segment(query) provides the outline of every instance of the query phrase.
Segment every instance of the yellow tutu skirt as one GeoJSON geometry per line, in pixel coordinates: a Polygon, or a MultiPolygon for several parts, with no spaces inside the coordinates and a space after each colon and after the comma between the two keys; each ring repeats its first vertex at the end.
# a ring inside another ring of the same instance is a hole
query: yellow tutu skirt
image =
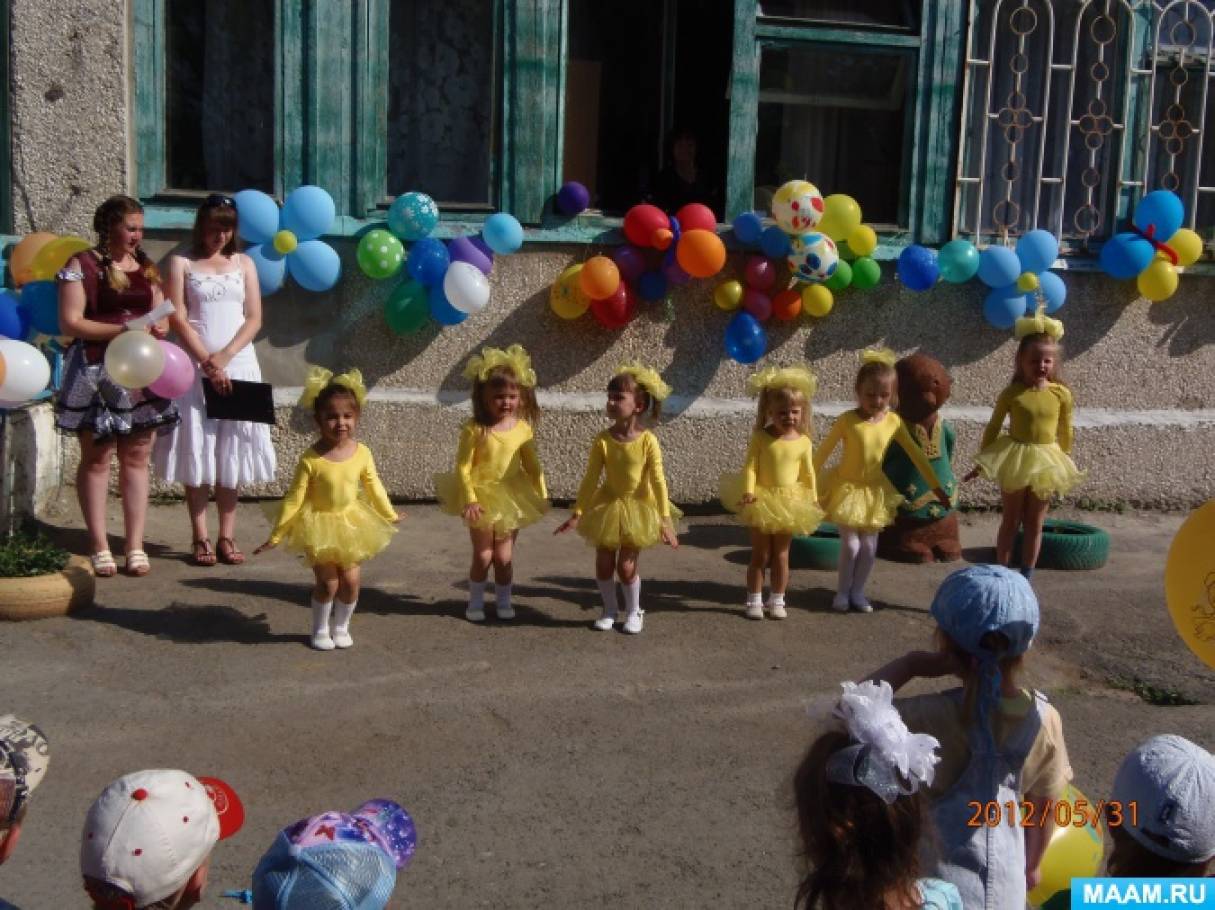
{"type": "Polygon", "coordinates": [[[824,480],[822,501],[828,518],[837,525],[852,528],[863,533],[877,533],[894,522],[898,508],[904,499],[883,474],[868,483],[836,479],[833,472],[824,480]]]}
{"type": "Polygon", "coordinates": [[[738,516],[740,522],[764,534],[811,535],[826,515],[804,486],[765,487],[757,485],[754,492],[755,502],[744,505],[741,501],[744,486],[742,474],[728,474],[721,477],[719,492],[723,505],[738,516]]]}
{"type": "MultiPolygon", "coordinates": [[[[550,508],[549,502],[540,496],[524,473],[498,481],[474,485],[474,491],[483,511],[481,519],[470,526],[480,529],[492,529],[496,537],[504,537],[539,520],[550,508]]],[[[453,516],[462,517],[464,505],[459,478],[454,472],[435,475],[436,495],[442,511],[453,516]]]]}
{"type": "Polygon", "coordinates": [[[1084,479],[1085,473],[1078,470],[1071,458],[1056,443],[1042,444],[1022,443],[1003,433],[977,456],[976,464],[984,476],[995,482],[1006,492],[1014,492],[1028,487],[1038,499],[1047,500],[1054,494],[1064,495],[1084,479]]]}
{"type": "MultiPolygon", "coordinates": [[[[647,500],[633,497],[617,498],[602,494],[597,496],[580,518],[576,531],[586,539],[588,544],[603,549],[616,550],[621,548],[642,549],[657,545],[661,540],[663,521],[656,506],[647,500]]],[[[670,526],[677,531],[677,524],[684,514],[672,505],[671,510],[670,526]]]]}
{"type": "Polygon", "coordinates": [[[381,516],[365,500],[359,499],[344,509],[336,511],[318,511],[305,503],[296,514],[281,540],[282,546],[303,556],[310,566],[332,564],[345,568],[361,564],[386,548],[397,531],[396,526],[381,516]]]}

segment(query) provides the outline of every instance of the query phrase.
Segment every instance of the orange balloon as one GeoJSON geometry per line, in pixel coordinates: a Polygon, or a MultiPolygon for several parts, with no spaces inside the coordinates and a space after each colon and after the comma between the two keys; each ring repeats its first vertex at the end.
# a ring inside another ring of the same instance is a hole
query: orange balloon
{"type": "Polygon", "coordinates": [[[802,294],[796,289],[789,288],[776,294],[772,301],[772,313],[778,320],[789,321],[798,317],[803,309],[802,294]]]}
{"type": "Polygon", "coordinates": [[[12,248],[9,261],[9,267],[14,287],[18,287],[35,280],[32,268],[34,259],[44,246],[56,239],[56,235],[46,232],[35,232],[27,235],[12,248]]]}
{"type": "Polygon", "coordinates": [[[679,266],[689,275],[696,278],[708,278],[718,273],[724,266],[726,259],[726,252],[723,241],[714,233],[700,228],[684,232],[681,236],[676,249],[676,256],[679,266]]]}
{"type": "Polygon", "coordinates": [[[2,355],[0,355],[0,386],[3,386],[4,381],[6,377],[6,363],[2,355]]]}
{"type": "Polygon", "coordinates": [[[618,290],[620,283],[619,269],[611,259],[603,255],[597,255],[586,261],[579,274],[580,288],[590,300],[603,300],[611,297],[618,290]]]}

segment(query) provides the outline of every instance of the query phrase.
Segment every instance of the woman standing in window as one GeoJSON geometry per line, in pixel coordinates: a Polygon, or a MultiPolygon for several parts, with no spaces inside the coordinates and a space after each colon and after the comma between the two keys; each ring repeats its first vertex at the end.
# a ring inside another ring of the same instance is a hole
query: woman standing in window
{"type": "MultiPolygon", "coordinates": [[[[261,381],[260,368],[251,342],[261,327],[261,297],[253,261],[236,251],[237,210],[230,197],[213,194],[206,199],[195,216],[190,254],[170,258],[167,290],[176,310],[169,320],[182,345],[196,362],[202,375],[220,395],[232,394],[232,380],[261,381]]],[[[253,422],[207,419],[202,381],[197,381],[179,400],[183,421],[176,431],[157,442],[155,457],[158,474],[165,481],[183,483],[193,534],[193,559],[196,565],[211,566],[218,560],[234,566],[245,561],[235,541],[235,520],[239,486],[272,481],[277,465],[268,425],[253,422]],[[212,549],[207,526],[207,503],[213,486],[218,512],[218,536],[212,549]]]]}
{"type": "MultiPolygon", "coordinates": [[[[56,427],[78,435],[81,453],[76,479],[78,498],[90,540],[92,566],[99,577],[114,576],[118,568],[109,549],[106,528],[106,504],[111,461],[117,452],[125,529],[126,573],[135,576],[145,576],[151,568],[143,548],[149,481],[148,467],[156,431],[178,422],[175,404],[143,390],[127,389],[114,383],[104,371],[104,357],[108,343],[127,330],[127,322],[145,315],[162,302],[159,271],[142,249],[143,209],[136,200],[120,195],[107,199],[95,212],[93,225],[99,239],[95,248],[70,260],[58,276],[60,329],[75,340],[67,354],[62,387],[56,402],[56,427]]],[[[165,325],[153,324],[149,331],[159,339],[167,333],[165,325]]]]}

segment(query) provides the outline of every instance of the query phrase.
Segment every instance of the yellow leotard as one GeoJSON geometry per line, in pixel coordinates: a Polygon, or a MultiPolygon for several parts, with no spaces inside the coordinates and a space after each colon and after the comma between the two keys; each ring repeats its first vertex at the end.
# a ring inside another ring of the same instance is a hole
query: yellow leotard
{"type": "Polygon", "coordinates": [[[462,428],[459,439],[455,472],[435,476],[436,491],[442,511],[459,517],[468,504],[477,503],[482,506],[483,515],[473,526],[482,529],[492,529],[497,536],[503,536],[537,521],[549,508],[545,480],[536,449],[532,428],[525,420],[518,420],[510,430],[496,431],[469,420],[462,428]]]}
{"type": "Polygon", "coordinates": [[[1040,390],[1015,381],[1001,393],[982,438],[981,447],[976,463],[981,472],[1008,493],[1029,487],[1038,498],[1047,499],[1054,493],[1065,494],[1084,478],[1070,457],[1073,440],[1072,420],[1074,401],[1071,392],[1063,385],[1051,382],[1040,390]],[[1010,431],[1006,434],[1000,433],[1006,417],[1010,418],[1010,431]]]}
{"type": "Polygon", "coordinates": [[[741,522],[765,534],[811,534],[825,516],[819,506],[810,438],[804,435],[791,440],[775,437],[766,430],[756,430],[751,435],[745,463],[742,473],[725,475],[721,478],[720,495],[722,502],[729,510],[738,514],[741,522]],[[747,494],[755,496],[755,502],[744,505],[740,500],[747,494]]]}
{"type": "Polygon", "coordinates": [[[578,531],[591,544],[599,548],[616,550],[622,547],[636,549],[652,546],[660,541],[662,526],[671,526],[683,515],[669,501],[660,448],[656,436],[648,429],[629,442],[617,441],[608,430],[597,434],[591,446],[587,469],[577,495],[574,514],[580,516],[578,531]]]}
{"type": "Polygon", "coordinates": [[[899,505],[904,499],[894,488],[882,470],[882,464],[888,447],[894,442],[902,447],[932,489],[942,486],[931,464],[911,436],[903,420],[894,411],[888,411],[882,421],[868,422],[854,409],[839,416],[818,449],[814,461],[815,472],[819,472],[838,443],[843,441],[843,453],[839,464],[824,479],[820,496],[828,517],[838,525],[852,528],[865,533],[875,533],[893,522],[899,505]]]}
{"type": "Polygon", "coordinates": [[[385,548],[394,534],[397,515],[379,478],[369,449],[359,442],[353,455],[342,461],[332,461],[310,448],[300,456],[292,482],[281,504],[277,522],[270,536],[271,544],[283,543],[287,548],[302,553],[310,565],[335,564],[344,568],[360,564],[385,548]]]}

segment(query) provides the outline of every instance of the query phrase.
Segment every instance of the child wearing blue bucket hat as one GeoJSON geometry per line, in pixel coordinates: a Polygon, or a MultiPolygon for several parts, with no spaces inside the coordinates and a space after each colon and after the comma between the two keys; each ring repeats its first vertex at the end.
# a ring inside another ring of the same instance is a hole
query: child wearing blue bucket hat
{"type": "Polygon", "coordinates": [[[941,761],[929,793],[938,838],[924,858],[924,872],[956,885],[967,908],[1021,907],[1040,877],[1041,861],[1052,831],[1050,826],[1021,826],[1021,814],[1032,803],[1035,820],[1062,797],[1072,776],[1059,715],[1041,693],[1020,687],[1024,658],[1039,627],[1039,605],[1027,579],[1003,566],[979,565],[951,573],[938,589],[930,611],[937,624],[937,651],[911,651],[879,669],[870,678],[887,681],[896,691],[915,678],[961,677],[963,687],[898,700],[898,708],[910,730],[935,736],[941,742],[941,761]]]}

